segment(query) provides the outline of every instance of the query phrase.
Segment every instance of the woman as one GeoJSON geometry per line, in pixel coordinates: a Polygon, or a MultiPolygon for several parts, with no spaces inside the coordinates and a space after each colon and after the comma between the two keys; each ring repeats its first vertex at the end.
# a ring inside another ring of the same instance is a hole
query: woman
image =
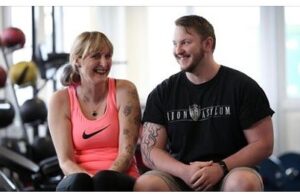
{"type": "Polygon", "coordinates": [[[132,191],[135,180],[139,175],[134,155],[140,126],[140,120],[141,114],[139,100],[136,88],[133,83],[125,80],[115,79],[108,77],[112,64],[113,46],[107,37],[101,32],[83,32],[76,39],[71,49],[70,56],[70,65],[65,68],[61,81],[65,88],[54,93],[49,102],[49,110],[48,119],[50,131],[57,154],[60,166],[65,176],[63,180],[57,185],[57,191],[132,191]]]}

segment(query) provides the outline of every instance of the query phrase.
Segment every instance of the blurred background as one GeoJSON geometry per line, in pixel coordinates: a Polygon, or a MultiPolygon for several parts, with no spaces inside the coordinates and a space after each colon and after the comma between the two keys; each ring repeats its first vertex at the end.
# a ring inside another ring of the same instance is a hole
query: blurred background
{"type": "Polygon", "coordinates": [[[24,137],[24,132],[28,142],[34,142],[34,138],[47,136],[48,130],[45,117],[41,116],[46,113],[49,96],[56,90],[62,87],[59,82],[62,67],[69,62],[67,56],[74,38],[82,32],[96,30],[104,32],[112,42],[114,46],[113,66],[110,76],[130,80],[136,84],[142,107],[144,107],[149,92],[159,83],[172,74],[179,71],[179,66],[172,55],[174,22],[178,17],[188,14],[196,14],[207,18],[215,28],[216,40],[215,58],[218,63],[237,69],[247,74],[257,81],[266,93],[272,107],[275,111],[273,118],[275,134],[275,143],[274,156],[279,156],[288,152],[300,153],[300,131],[299,127],[300,113],[300,7],[279,6],[223,7],[193,7],[176,6],[172,7],[158,6],[100,6],[96,7],[44,6],[1,6],[0,11],[0,30],[4,38],[16,33],[16,28],[22,31],[11,39],[20,39],[14,44],[10,45],[2,40],[2,55],[0,55],[0,65],[7,74],[7,78],[0,90],[0,98],[10,102],[15,111],[12,123],[8,125],[4,122],[2,126],[6,130],[0,130],[0,137],[24,137]],[[42,110],[33,118],[26,118],[30,111],[24,109],[25,103],[34,99],[32,107],[40,103],[45,104],[36,109],[42,110]],[[22,68],[33,74],[29,76],[29,83],[25,82],[22,74],[22,68]],[[35,64],[37,68],[30,69],[31,62],[35,64]],[[6,31],[13,27],[13,32],[6,31]],[[16,70],[12,70],[17,63],[16,70]],[[19,77],[23,78],[20,82],[19,77]]]}

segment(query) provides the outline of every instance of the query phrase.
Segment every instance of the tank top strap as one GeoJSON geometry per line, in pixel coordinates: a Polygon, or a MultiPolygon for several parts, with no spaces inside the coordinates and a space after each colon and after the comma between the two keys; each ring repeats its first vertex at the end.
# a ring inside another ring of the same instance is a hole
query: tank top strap
{"type": "Polygon", "coordinates": [[[70,106],[70,110],[73,110],[78,108],[78,102],[76,98],[76,89],[75,91],[76,86],[75,85],[71,85],[67,87],[68,89],[69,98],[70,106]]]}
{"type": "Polygon", "coordinates": [[[111,106],[117,108],[116,99],[116,79],[111,78],[110,77],[108,81],[109,81],[108,85],[109,83],[109,89],[108,98],[110,102],[108,102],[114,106],[111,106]]]}

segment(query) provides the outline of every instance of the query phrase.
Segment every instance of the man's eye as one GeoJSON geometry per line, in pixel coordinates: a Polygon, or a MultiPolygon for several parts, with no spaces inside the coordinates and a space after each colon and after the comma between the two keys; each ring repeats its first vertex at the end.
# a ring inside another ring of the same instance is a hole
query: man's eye
{"type": "Polygon", "coordinates": [[[190,41],[184,41],[183,44],[186,45],[190,44],[190,41]]]}

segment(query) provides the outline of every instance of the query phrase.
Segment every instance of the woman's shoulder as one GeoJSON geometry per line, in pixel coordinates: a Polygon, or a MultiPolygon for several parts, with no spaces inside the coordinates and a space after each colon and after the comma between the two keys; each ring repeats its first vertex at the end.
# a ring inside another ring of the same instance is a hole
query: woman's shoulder
{"type": "Polygon", "coordinates": [[[138,93],[136,87],[133,82],[132,82],[128,80],[120,79],[116,79],[116,100],[119,107],[122,103],[130,101],[136,101],[138,104],[138,93]]]}
{"type": "Polygon", "coordinates": [[[53,93],[50,99],[50,102],[55,103],[61,104],[65,103],[68,99],[68,88],[65,88],[58,90],[53,93]]]}
{"type": "Polygon", "coordinates": [[[120,91],[136,90],[136,86],[135,85],[132,81],[124,79],[115,79],[116,81],[116,89],[120,91]]]}

